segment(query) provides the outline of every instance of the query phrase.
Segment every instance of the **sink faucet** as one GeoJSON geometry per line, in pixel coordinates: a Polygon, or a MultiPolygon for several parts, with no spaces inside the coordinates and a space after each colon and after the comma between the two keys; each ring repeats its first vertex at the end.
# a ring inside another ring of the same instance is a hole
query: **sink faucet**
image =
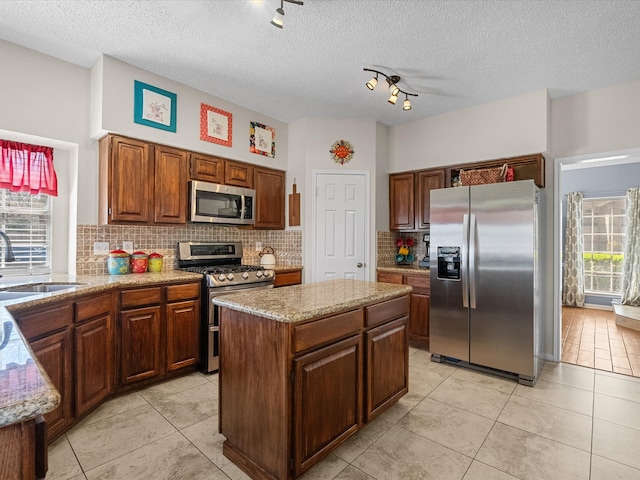
{"type": "Polygon", "coordinates": [[[0,230],[0,235],[4,240],[6,244],[5,257],[5,262],[11,262],[15,261],[15,258],[12,247],[11,242],[8,236],[5,232],[1,231],[0,230]]]}

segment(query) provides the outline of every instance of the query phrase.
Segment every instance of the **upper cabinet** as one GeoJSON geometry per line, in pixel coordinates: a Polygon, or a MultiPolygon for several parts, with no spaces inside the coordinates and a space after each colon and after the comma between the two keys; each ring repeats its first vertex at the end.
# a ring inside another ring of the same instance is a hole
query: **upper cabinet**
{"type": "Polygon", "coordinates": [[[285,229],[285,172],[257,166],[254,169],[254,187],[256,191],[255,220],[254,227],[258,228],[279,229],[285,229]]]}
{"type": "Polygon", "coordinates": [[[188,220],[188,180],[195,180],[255,189],[256,191],[254,228],[285,229],[285,172],[264,167],[114,135],[106,135],[99,142],[100,167],[98,220],[100,224],[173,225],[186,224],[188,220]]]}
{"type": "Polygon", "coordinates": [[[419,230],[429,228],[430,194],[431,189],[443,188],[445,183],[445,169],[432,169],[416,172],[401,173],[390,175],[389,180],[390,216],[390,230],[403,231],[419,230]]]}
{"type": "Polygon", "coordinates": [[[109,135],[100,140],[99,223],[104,224],[185,224],[187,208],[187,152],[181,150],[123,137],[109,135]]]}
{"type": "Polygon", "coordinates": [[[198,153],[190,153],[190,179],[220,184],[224,182],[224,159],[198,153]]]}
{"type": "Polygon", "coordinates": [[[454,187],[461,170],[472,170],[497,167],[507,164],[514,169],[514,181],[532,179],[538,187],[543,188],[545,177],[544,158],[542,154],[533,154],[523,156],[498,159],[425,170],[389,174],[389,214],[391,231],[406,231],[425,230],[429,228],[430,218],[430,190],[448,187],[454,187]]]}

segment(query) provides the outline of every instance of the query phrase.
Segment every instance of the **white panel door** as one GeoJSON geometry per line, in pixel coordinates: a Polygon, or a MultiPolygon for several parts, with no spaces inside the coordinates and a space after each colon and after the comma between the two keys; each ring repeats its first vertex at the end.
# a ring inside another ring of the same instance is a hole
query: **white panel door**
{"type": "Polygon", "coordinates": [[[366,276],[366,211],[366,179],[364,174],[343,174],[319,173],[315,175],[316,193],[314,234],[315,238],[314,263],[314,281],[320,281],[338,279],[353,279],[364,280],[366,276]]]}

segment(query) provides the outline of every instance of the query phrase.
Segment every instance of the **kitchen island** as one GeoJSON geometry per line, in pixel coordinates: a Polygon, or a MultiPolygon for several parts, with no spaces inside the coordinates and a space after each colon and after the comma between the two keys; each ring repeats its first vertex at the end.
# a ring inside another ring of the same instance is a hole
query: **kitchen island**
{"type": "Polygon", "coordinates": [[[222,452],[253,479],[292,479],[300,476],[375,417],[391,406],[408,391],[408,323],[410,286],[351,280],[337,280],[262,291],[258,294],[248,292],[218,297],[213,300],[220,308],[219,430],[226,438],[222,452]]]}

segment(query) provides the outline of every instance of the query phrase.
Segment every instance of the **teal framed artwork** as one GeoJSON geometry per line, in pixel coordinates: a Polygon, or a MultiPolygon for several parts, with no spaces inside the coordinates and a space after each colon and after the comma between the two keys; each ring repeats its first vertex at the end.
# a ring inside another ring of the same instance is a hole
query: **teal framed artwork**
{"type": "Polygon", "coordinates": [[[140,124],[176,133],[176,120],[177,98],[176,94],[154,86],[135,80],[134,81],[134,122],[140,124]]]}

